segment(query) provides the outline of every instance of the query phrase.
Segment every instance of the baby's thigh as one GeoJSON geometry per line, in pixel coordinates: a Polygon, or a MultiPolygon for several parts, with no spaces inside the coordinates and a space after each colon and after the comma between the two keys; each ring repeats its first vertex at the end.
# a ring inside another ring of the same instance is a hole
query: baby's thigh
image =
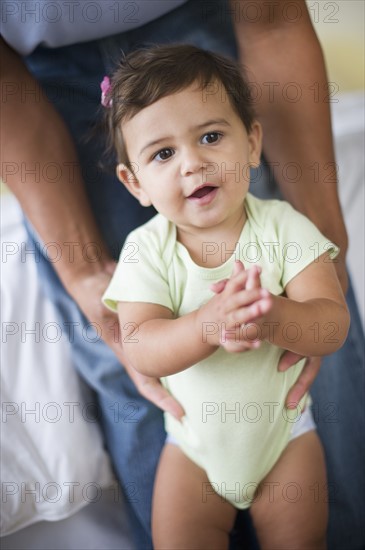
{"type": "Polygon", "coordinates": [[[259,486],[255,500],[251,508],[251,514],[262,550],[280,548],[280,550],[295,548],[299,550],[326,549],[326,535],[328,516],[327,491],[324,455],[320,441],[315,431],[310,431],[290,442],[278,461],[273,468],[259,486]]]}
{"type": "Polygon", "coordinates": [[[236,515],[234,507],[211,490],[207,490],[207,485],[210,485],[205,472],[184,455],[180,448],[175,444],[167,443],[162,452],[155,481],[153,501],[152,524],[153,543],[156,550],[163,549],[206,550],[207,548],[221,550],[228,549],[229,541],[229,534],[232,529],[236,515]]]}

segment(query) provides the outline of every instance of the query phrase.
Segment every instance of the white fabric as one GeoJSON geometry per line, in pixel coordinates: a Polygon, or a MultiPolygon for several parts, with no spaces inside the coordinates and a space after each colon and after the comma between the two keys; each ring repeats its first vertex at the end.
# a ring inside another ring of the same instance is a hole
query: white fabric
{"type": "Polygon", "coordinates": [[[1,550],[129,550],[142,550],[139,548],[135,548],[130,531],[129,519],[122,496],[121,491],[117,492],[113,487],[110,491],[103,491],[100,500],[83,508],[68,518],[54,522],[42,521],[15,532],[1,539],[1,550]]]}
{"type": "Polygon", "coordinates": [[[39,286],[34,258],[28,255],[24,258],[26,235],[20,220],[20,210],[13,198],[9,196],[2,199],[2,216],[1,310],[2,328],[1,380],[2,421],[1,430],[1,469],[2,495],[1,534],[5,535],[38,521],[62,519],[74,513],[82,507],[100,498],[100,492],[114,481],[108,456],[103,448],[102,438],[97,425],[92,419],[91,400],[79,380],[71,363],[67,338],[59,325],[52,305],[44,297],[39,286]]]}
{"type": "Polygon", "coordinates": [[[1,7],[0,32],[6,42],[14,49],[23,55],[29,54],[40,44],[53,48],[92,40],[109,36],[139,27],[153,20],[183,4],[186,0],[121,0],[2,0],[1,7]]]}
{"type": "Polygon", "coordinates": [[[309,431],[315,430],[316,427],[310,406],[307,406],[297,421],[293,425],[291,431],[290,437],[290,441],[300,436],[309,431]]]}

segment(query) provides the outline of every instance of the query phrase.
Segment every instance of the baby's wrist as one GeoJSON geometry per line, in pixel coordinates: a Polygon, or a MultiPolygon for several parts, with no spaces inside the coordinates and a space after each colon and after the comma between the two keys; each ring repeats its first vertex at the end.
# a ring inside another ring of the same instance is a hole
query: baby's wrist
{"type": "Polygon", "coordinates": [[[278,297],[270,293],[269,292],[268,298],[270,302],[270,307],[268,311],[263,315],[258,323],[260,330],[259,329],[260,337],[260,341],[266,341],[273,344],[276,336],[276,330],[280,323],[280,311],[278,307],[280,308],[280,304],[278,304],[278,297]]]}
{"type": "Polygon", "coordinates": [[[200,309],[195,311],[195,326],[197,331],[201,336],[201,340],[202,344],[209,346],[214,349],[220,346],[220,330],[219,323],[213,320],[213,316],[209,314],[210,310],[208,304],[204,304],[200,309]]]}

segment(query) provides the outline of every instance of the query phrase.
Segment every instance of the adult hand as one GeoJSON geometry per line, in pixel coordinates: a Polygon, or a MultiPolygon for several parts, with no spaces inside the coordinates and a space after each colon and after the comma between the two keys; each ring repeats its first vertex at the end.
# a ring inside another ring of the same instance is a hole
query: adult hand
{"type": "Polygon", "coordinates": [[[101,302],[101,298],[110,281],[116,266],[115,261],[109,261],[105,265],[103,270],[90,274],[79,277],[70,284],[67,289],[89,321],[93,323],[97,328],[103,340],[114,352],[120,362],[126,369],[128,374],[134,383],[140,394],[162,410],[168,412],[173,415],[176,419],[180,420],[185,414],[181,406],[162,385],[159,379],[143,375],[136,371],[127,360],[123,349],[121,336],[118,319],[117,315],[106,308],[101,302]]]}
{"type": "MultiPolygon", "coordinates": [[[[286,406],[288,409],[295,408],[302,398],[308,391],[319,372],[321,364],[321,357],[308,357],[302,371],[294,385],[290,389],[286,397],[286,406]]],[[[290,351],[285,351],[281,357],[278,366],[278,370],[282,372],[286,371],[304,357],[290,351]]]]}
{"type": "Polygon", "coordinates": [[[345,296],[348,288],[349,281],[348,280],[348,275],[346,267],[346,250],[341,250],[341,251],[338,257],[333,261],[336,271],[337,275],[343,291],[343,292],[345,296]]]}

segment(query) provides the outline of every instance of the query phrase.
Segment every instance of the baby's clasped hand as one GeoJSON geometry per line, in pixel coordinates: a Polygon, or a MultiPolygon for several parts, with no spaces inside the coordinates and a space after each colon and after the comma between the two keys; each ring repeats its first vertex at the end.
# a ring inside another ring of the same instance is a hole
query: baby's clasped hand
{"type": "Polygon", "coordinates": [[[261,287],[260,274],[260,268],[254,266],[246,271],[241,261],[236,261],[234,269],[230,279],[216,283],[211,288],[216,294],[204,307],[206,316],[210,315],[210,321],[217,323],[219,329],[212,337],[215,341],[210,343],[222,346],[227,352],[241,352],[258,348],[261,341],[256,337],[260,333],[254,322],[262,321],[272,307],[272,299],[270,293],[261,287]]]}

